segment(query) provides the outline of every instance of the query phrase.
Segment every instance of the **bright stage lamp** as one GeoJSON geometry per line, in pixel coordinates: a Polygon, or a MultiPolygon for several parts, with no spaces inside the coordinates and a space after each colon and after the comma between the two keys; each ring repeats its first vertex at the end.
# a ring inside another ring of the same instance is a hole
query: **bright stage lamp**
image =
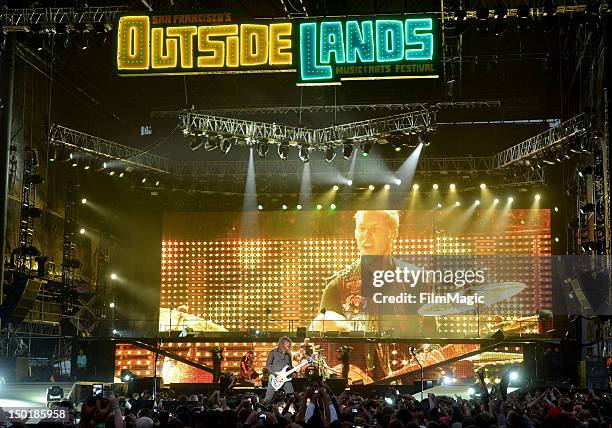
{"type": "Polygon", "coordinates": [[[114,308],[115,306],[114,302],[111,302],[109,305],[110,308],[114,308]]]}
{"type": "Polygon", "coordinates": [[[459,207],[461,204],[459,201],[456,201],[455,204],[455,206],[459,207]]]}
{"type": "Polygon", "coordinates": [[[353,182],[350,178],[347,182],[348,187],[349,186],[352,186],[353,182]]]}
{"type": "Polygon", "coordinates": [[[498,204],[499,203],[499,199],[495,198],[493,202],[494,204],[498,204]]]}
{"type": "Polygon", "coordinates": [[[87,203],[87,199],[86,198],[82,198],[81,201],[82,204],[86,204],[87,203]]]}
{"type": "Polygon", "coordinates": [[[402,184],[402,180],[398,178],[398,179],[395,180],[395,184],[399,186],[400,185],[402,184]]]}
{"type": "Polygon", "coordinates": [[[389,190],[390,189],[390,185],[389,184],[385,184],[384,187],[385,190],[389,190]]]}
{"type": "Polygon", "coordinates": [[[437,206],[437,208],[441,209],[442,208],[442,204],[440,203],[438,203],[437,206]]]}
{"type": "Polygon", "coordinates": [[[536,194],[534,198],[537,202],[538,201],[541,199],[541,195],[540,194],[536,194]]]}
{"type": "Polygon", "coordinates": [[[473,203],[477,206],[480,205],[480,200],[477,200],[473,203]]]}
{"type": "Polygon", "coordinates": [[[485,187],[487,187],[485,183],[481,183],[480,185],[480,189],[484,189],[483,190],[487,188],[485,187]]]}
{"type": "Polygon", "coordinates": [[[337,208],[336,205],[337,204],[332,203],[330,206],[331,209],[334,210],[337,208]]]}
{"type": "Polygon", "coordinates": [[[111,277],[112,280],[116,280],[117,279],[117,275],[115,273],[111,273],[110,277],[111,277]]]}
{"type": "Polygon", "coordinates": [[[85,229],[83,228],[82,227],[79,231],[80,234],[85,234],[85,229]]]}
{"type": "Polygon", "coordinates": [[[437,190],[439,189],[439,185],[435,183],[434,185],[433,183],[433,187],[432,185],[433,190],[437,190]]]}
{"type": "Polygon", "coordinates": [[[509,377],[510,381],[514,381],[518,380],[519,376],[518,372],[514,371],[512,371],[511,373],[510,371],[509,377]]]}
{"type": "Polygon", "coordinates": [[[456,185],[453,183],[452,182],[449,186],[449,190],[454,191],[456,189],[456,185]]]}
{"type": "Polygon", "coordinates": [[[444,385],[448,385],[452,384],[452,380],[451,378],[447,376],[443,376],[441,379],[441,384],[444,385]]]}
{"type": "Polygon", "coordinates": [[[299,204],[296,206],[297,210],[301,210],[302,209],[302,205],[300,204],[299,204]]]}
{"type": "Polygon", "coordinates": [[[560,211],[559,210],[559,209],[556,205],[554,208],[555,213],[556,212],[560,211]]]}
{"type": "Polygon", "coordinates": [[[337,185],[335,185],[332,187],[334,191],[338,191],[339,190],[339,186],[337,185]]]}
{"type": "Polygon", "coordinates": [[[258,210],[263,210],[263,206],[262,205],[258,205],[258,210]]]}
{"type": "Polygon", "coordinates": [[[374,186],[370,184],[368,187],[369,190],[372,191],[376,188],[374,186]]]}
{"type": "Polygon", "coordinates": [[[316,206],[317,210],[321,210],[322,209],[322,205],[321,204],[317,204],[316,206]]]}
{"type": "Polygon", "coordinates": [[[476,392],[474,388],[470,387],[469,389],[468,387],[468,394],[471,396],[475,395],[475,391],[476,392]]]}
{"type": "Polygon", "coordinates": [[[507,201],[509,202],[507,203],[512,203],[514,201],[513,197],[509,197],[507,201]]]}
{"type": "Polygon", "coordinates": [[[288,208],[286,204],[283,204],[282,207],[283,210],[287,210],[287,208],[288,208]]]}
{"type": "Polygon", "coordinates": [[[416,191],[417,190],[419,189],[419,185],[415,183],[414,185],[413,183],[412,189],[416,191]]]}

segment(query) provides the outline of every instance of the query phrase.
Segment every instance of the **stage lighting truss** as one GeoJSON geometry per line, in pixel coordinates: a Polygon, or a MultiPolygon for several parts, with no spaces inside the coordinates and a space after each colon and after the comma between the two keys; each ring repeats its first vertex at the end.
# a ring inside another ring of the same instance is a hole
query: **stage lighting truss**
{"type": "Polygon", "coordinates": [[[196,131],[237,138],[237,145],[247,145],[249,139],[276,145],[282,141],[286,144],[301,147],[305,145],[314,150],[327,151],[330,145],[342,145],[348,142],[355,143],[366,141],[374,143],[391,133],[423,133],[431,131],[435,128],[435,109],[424,108],[391,116],[314,129],[282,125],[274,123],[257,122],[240,119],[208,115],[186,111],[179,115],[180,125],[185,135],[192,135],[196,131]]]}
{"type": "Polygon", "coordinates": [[[3,9],[0,15],[0,23],[5,31],[23,31],[27,32],[31,31],[33,26],[48,28],[55,26],[64,26],[74,24],[83,25],[106,24],[113,24],[119,14],[126,12],[130,7],[126,5],[112,6],[76,8],[33,8],[3,9]]]}

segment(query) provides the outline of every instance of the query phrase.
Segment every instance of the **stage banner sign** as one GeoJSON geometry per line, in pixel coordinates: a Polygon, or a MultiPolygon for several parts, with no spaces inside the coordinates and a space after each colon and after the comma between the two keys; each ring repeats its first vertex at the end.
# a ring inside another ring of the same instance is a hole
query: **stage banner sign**
{"type": "Polygon", "coordinates": [[[231,13],[188,13],[156,15],[131,14],[119,17],[116,27],[116,66],[118,74],[124,76],[149,76],[166,75],[289,72],[296,73],[296,85],[340,84],[344,80],[414,78],[436,78],[439,74],[440,63],[438,54],[440,34],[438,17],[434,14],[306,19],[273,19],[237,22],[231,13]]]}

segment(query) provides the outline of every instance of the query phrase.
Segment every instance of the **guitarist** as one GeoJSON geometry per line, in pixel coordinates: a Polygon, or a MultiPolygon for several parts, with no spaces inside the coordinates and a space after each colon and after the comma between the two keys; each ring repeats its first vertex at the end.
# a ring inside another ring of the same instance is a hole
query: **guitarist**
{"type": "Polygon", "coordinates": [[[241,381],[253,384],[256,386],[260,386],[261,382],[260,378],[260,374],[256,372],[254,366],[255,360],[253,351],[250,350],[245,353],[241,359],[240,366],[239,378],[241,381]]]}
{"type": "MultiPolygon", "coordinates": [[[[286,366],[293,367],[290,349],[292,342],[290,338],[286,336],[282,336],[279,340],[276,348],[271,351],[267,359],[265,367],[270,374],[276,374],[286,366]]],[[[276,391],[274,389],[270,383],[268,383],[265,398],[267,402],[271,401],[276,391]]],[[[286,382],[282,388],[287,393],[293,393],[294,391],[293,386],[291,382],[286,382]]]]}

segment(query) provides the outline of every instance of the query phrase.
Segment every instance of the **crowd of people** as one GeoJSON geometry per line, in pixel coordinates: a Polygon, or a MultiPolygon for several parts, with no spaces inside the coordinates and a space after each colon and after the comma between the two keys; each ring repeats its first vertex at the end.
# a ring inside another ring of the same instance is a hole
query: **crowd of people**
{"type": "MultiPolygon", "coordinates": [[[[612,403],[609,394],[596,394],[592,391],[581,392],[571,389],[546,388],[542,390],[527,388],[506,395],[503,385],[490,391],[483,387],[481,393],[469,399],[454,397],[429,395],[420,400],[409,394],[400,394],[391,386],[382,397],[366,398],[347,390],[336,396],[325,383],[314,382],[305,392],[288,393],[279,390],[269,402],[254,393],[242,394],[232,391],[214,392],[209,396],[198,395],[178,396],[170,390],[160,390],[154,401],[149,393],[133,394],[127,398],[108,396],[92,397],[74,408],[68,401],[57,402],[54,406],[68,409],[65,421],[47,421],[40,424],[50,426],[72,425],[80,427],[137,428],[228,427],[277,427],[281,428],[312,427],[448,428],[486,428],[497,427],[520,428],[556,427],[579,428],[585,427],[592,428],[612,426],[612,403]]],[[[24,422],[15,419],[7,420],[6,413],[0,413],[0,426],[22,427],[24,422]]]]}

